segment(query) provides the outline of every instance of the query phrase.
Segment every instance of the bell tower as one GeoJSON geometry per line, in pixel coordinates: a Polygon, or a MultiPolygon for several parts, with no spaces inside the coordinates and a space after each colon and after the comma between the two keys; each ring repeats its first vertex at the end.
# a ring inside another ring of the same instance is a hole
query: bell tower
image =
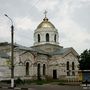
{"type": "Polygon", "coordinates": [[[59,37],[58,32],[54,25],[51,23],[47,17],[47,11],[44,12],[45,16],[43,20],[37,27],[34,33],[34,44],[35,46],[45,44],[50,44],[57,45],[60,43],[58,41],[59,37]]]}

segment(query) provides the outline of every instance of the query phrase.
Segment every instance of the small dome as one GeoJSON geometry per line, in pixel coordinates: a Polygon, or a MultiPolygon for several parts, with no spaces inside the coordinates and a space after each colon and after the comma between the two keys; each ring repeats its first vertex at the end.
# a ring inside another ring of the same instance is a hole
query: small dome
{"type": "Polygon", "coordinates": [[[49,27],[47,28],[55,28],[55,26],[50,22],[49,22],[47,17],[45,17],[42,22],[38,25],[37,29],[49,27]]]}

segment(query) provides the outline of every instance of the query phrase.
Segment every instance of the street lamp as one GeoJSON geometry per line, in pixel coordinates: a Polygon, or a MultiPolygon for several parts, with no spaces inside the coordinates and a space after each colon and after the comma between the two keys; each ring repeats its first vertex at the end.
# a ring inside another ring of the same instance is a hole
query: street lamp
{"type": "Polygon", "coordinates": [[[12,19],[6,14],[4,14],[11,22],[12,26],[11,24],[11,88],[14,88],[14,44],[13,46],[14,38],[14,28],[12,19]]]}

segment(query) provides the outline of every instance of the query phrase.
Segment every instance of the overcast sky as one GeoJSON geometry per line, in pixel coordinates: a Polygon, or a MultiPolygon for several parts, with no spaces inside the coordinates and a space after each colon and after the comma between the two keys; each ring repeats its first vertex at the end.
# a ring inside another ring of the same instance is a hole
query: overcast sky
{"type": "Polygon", "coordinates": [[[13,20],[13,21],[15,29],[14,33],[15,35],[15,39],[14,41],[19,44],[27,46],[32,46],[34,41],[33,36],[34,31],[37,27],[40,22],[41,22],[44,17],[44,16],[43,12],[46,10],[48,11],[47,16],[49,18],[49,22],[50,20],[58,30],[59,34],[59,41],[61,46],[68,47],[73,47],[79,54],[85,50],[86,49],[90,49],[90,12],[90,0],[0,0],[0,42],[10,42],[10,33],[11,33],[10,29],[11,23],[9,19],[3,15],[6,14],[13,20]]]}

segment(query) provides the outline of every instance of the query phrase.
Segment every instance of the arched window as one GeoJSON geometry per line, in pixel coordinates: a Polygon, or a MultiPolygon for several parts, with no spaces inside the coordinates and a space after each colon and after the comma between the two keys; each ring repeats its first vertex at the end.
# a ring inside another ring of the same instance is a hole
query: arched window
{"type": "Polygon", "coordinates": [[[69,62],[67,60],[67,76],[70,76],[69,66],[69,62]]]}
{"type": "Polygon", "coordinates": [[[37,67],[37,77],[40,81],[40,64],[38,64],[37,67]]]}
{"type": "Polygon", "coordinates": [[[46,42],[49,42],[49,34],[47,32],[46,37],[46,42]]]}
{"type": "Polygon", "coordinates": [[[56,43],[56,35],[55,33],[54,40],[56,43]]]}
{"type": "Polygon", "coordinates": [[[26,65],[26,75],[29,75],[29,62],[27,62],[26,65]]]}
{"type": "Polygon", "coordinates": [[[72,64],[72,70],[75,70],[75,66],[73,61],[72,64]]]}
{"type": "Polygon", "coordinates": [[[40,42],[40,34],[38,34],[38,42],[40,42]]]}
{"type": "Polygon", "coordinates": [[[73,61],[72,64],[72,68],[73,72],[72,70],[72,76],[75,76],[75,70],[74,72],[75,68],[75,65],[73,61]]]}
{"type": "Polygon", "coordinates": [[[67,60],[67,70],[69,70],[69,62],[67,60]]]}
{"type": "Polygon", "coordinates": [[[45,75],[46,71],[46,67],[44,63],[43,65],[43,75],[45,75]]]}

